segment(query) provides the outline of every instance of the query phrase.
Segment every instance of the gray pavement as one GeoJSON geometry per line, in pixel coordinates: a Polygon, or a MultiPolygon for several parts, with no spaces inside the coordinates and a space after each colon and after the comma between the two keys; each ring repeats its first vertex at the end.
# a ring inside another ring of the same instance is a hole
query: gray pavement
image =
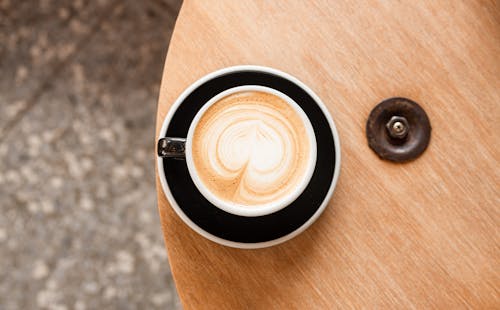
{"type": "Polygon", "coordinates": [[[30,1],[0,0],[0,300],[0,309],[176,309],[180,306],[170,272],[157,212],[154,176],[154,131],[157,99],[164,59],[180,2],[167,0],[30,1]]]}

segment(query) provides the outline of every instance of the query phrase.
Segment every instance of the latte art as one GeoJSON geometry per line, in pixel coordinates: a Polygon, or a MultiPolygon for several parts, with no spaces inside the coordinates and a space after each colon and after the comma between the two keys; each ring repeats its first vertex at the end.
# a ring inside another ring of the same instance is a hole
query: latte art
{"type": "Polygon", "coordinates": [[[192,152],[193,160],[198,176],[207,189],[221,200],[242,206],[256,207],[282,199],[297,189],[304,177],[312,155],[311,141],[302,117],[282,98],[265,92],[255,91],[244,91],[224,97],[208,108],[202,116],[194,131],[192,143],[192,152]]]}

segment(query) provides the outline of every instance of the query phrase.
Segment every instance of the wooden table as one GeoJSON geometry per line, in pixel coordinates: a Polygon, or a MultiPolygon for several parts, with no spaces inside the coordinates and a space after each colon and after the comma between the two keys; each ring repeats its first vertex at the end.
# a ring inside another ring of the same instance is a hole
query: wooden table
{"type": "Polygon", "coordinates": [[[309,85],[325,102],[337,125],[342,145],[342,165],[340,179],[330,204],[319,220],[299,237],[279,246],[257,250],[239,250],[218,245],[200,236],[186,226],[169,206],[157,181],[160,215],[173,273],[185,309],[262,309],[403,308],[500,308],[500,175],[499,171],[500,95],[500,9],[496,1],[363,1],[222,1],[185,1],[179,15],[167,56],[160,94],[157,119],[157,133],[171,104],[188,85],[207,73],[230,65],[253,64],[269,66],[291,73],[309,85]],[[395,164],[380,160],[368,147],[365,135],[365,122],[370,111],[379,101],[392,96],[408,97],[420,103],[429,115],[433,129],[430,147],[419,159],[406,164],[395,164]]]}

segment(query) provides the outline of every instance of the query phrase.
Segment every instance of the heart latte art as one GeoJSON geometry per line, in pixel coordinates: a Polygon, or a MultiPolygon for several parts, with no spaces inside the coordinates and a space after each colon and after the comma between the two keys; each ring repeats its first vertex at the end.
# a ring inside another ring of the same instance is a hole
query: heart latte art
{"type": "Polygon", "coordinates": [[[257,207],[283,199],[297,190],[306,175],[313,154],[311,146],[313,142],[308,134],[312,127],[306,127],[304,118],[285,100],[275,95],[259,91],[242,91],[222,98],[209,107],[201,117],[192,135],[192,156],[196,171],[202,183],[213,195],[224,201],[242,206],[257,207]]]}

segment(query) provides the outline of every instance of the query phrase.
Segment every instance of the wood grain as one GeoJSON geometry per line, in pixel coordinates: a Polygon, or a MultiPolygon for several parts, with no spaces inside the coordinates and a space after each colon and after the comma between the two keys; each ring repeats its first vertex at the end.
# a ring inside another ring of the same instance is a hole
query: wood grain
{"type": "Polygon", "coordinates": [[[178,18],[166,61],[158,106],[157,133],[171,104],[188,85],[207,73],[230,65],[253,64],[275,67],[296,76],[310,86],[325,102],[336,123],[340,135],[343,161],[338,186],[328,207],[320,219],[304,233],[289,242],[272,248],[257,250],[241,250],[224,247],[207,240],[188,228],[171,209],[157,181],[160,215],[173,273],[185,309],[242,309],[423,308],[500,308],[499,160],[500,106],[500,9],[497,1],[363,1],[231,1],[209,1],[185,1],[178,18]],[[368,147],[364,131],[365,122],[370,111],[381,100],[394,96],[408,97],[420,103],[429,115],[433,129],[430,146],[420,158],[408,164],[394,164],[380,160],[368,147]]]}

